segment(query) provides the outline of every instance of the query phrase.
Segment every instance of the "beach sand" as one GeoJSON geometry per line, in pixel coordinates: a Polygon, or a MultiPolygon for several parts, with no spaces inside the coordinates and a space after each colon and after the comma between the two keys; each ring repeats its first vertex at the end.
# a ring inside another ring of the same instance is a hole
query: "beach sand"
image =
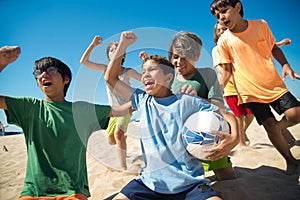
{"type": "MultiPolygon", "coordinates": [[[[213,187],[218,191],[225,200],[260,200],[264,199],[279,200],[296,200],[300,199],[300,180],[298,175],[285,175],[283,171],[285,164],[284,160],[271,144],[264,129],[257,124],[254,120],[247,131],[248,138],[251,140],[250,145],[243,148],[236,147],[230,154],[232,162],[238,178],[234,180],[221,181],[212,183],[213,187]]],[[[103,199],[117,192],[132,179],[138,177],[139,170],[143,164],[138,136],[139,126],[139,122],[131,122],[128,129],[127,143],[128,143],[127,161],[128,167],[127,171],[118,170],[118,160],[115,147],[108,144],[106,140],[106,131],[96,131],[91,137],[88,144],[87,161],[91,195],[90,200],[96,200],[103,199]]],[[[0,200],[13,200],[17,199],[23,186],[23,181],[25,176],[26,158],[26,149],[23,135],[8,136],[0,137],[0,160],[0,169],[1,173],[0,180],[0,200]]],[[[300,124],[289,129],[297,140],[300,140],[300,124]]],[[[296,158],[300,160],[300,146],[294,146],[292,152],[296,158]]],[[[205,174],[211,176],[211,171],[205,174]]]]}

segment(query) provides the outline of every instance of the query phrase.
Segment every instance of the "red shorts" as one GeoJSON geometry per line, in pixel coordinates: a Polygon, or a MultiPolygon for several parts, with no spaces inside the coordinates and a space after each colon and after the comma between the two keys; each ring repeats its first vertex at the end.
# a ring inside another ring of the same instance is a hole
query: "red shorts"
{"type": "Polygon", "coordinates": [[[240,116],[244,116],[249,114],[253,114],[252,113],[250,110],[250,109],[244,107],[243,104],[238,105],[238,96],[236,95],[232,96],[226,96],[224,97],[226,101],[227,104],[230,108],[234,114],[234,115],[238,117],[240,116]]]}

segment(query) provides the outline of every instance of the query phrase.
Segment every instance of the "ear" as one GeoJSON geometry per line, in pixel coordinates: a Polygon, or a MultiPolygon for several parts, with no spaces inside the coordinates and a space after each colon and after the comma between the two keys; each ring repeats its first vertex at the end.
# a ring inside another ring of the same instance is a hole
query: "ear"
{"type": "Polygon", "coordinates": [[[69,76],[65,76],[64,79],[64,84],[68,84],[70,81],[70,77],[69,76]]]}
{"type": "Polygon", "coordinates": [[[170,82],[173,81],[174,77],[173,74],[169,73],[164,77],[166,77],[165,79],[168,83],[172,83],[170,82]]]}
{"type": "Polygon", "coordinates": [[[241,9],[241,3],[239,2],[237,2],[235,6],[235,7],[238,11],[239,13],[241,9]]]}

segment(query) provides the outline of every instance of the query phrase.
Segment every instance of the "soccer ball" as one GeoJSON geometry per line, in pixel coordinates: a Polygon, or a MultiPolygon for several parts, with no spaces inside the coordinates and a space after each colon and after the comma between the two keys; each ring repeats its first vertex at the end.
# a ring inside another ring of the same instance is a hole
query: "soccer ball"
{"type": "Polygon", "coordinates": [[[222,116],[215,112],[211,111],[201,111],[192,114],[188,117],[183,126],[182,132],[181,134],[184,146],[189,153],[193,156],[204,161],[205,157],[210,154],[204,151],[210,149],[219,142],[219,137],[213,134],[212,131],[216,131],[229,132],[229,126],[222,116]]]}

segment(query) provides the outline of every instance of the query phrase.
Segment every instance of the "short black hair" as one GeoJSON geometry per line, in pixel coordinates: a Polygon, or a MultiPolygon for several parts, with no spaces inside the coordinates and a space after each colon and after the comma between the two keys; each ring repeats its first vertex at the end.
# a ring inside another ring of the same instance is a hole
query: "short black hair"
{"type": "Polygon", "coordinates": [[[67,91],[71,82],[72,77],[72,73],[69,67],[64,63],[60,60],[52,57],[44,57],[40,59],[35,61],[34,68],[34,70],[42,69],[44,70],[48,68],[49,67],[53,66],[57,68],[59,73],[62,75],[63,79],[66,77],[69,77],[70,79],[69,83],[66,84],[64,88],[64,96],[66,96],[67,91]]]}
{"type": "Polygon", "coordinates": [[[239,13],[240,13],[241,17],[245,16],[244,15],[243,6],[240,0],[213,0],[213,1],[210,6],[211,13],[215,16],[215,11],[219,11],[220,9],[225,7],[228,6],[232,6],[234,8],[238,2],[239,3],[241,4],[241,9],[239,13]]]}

